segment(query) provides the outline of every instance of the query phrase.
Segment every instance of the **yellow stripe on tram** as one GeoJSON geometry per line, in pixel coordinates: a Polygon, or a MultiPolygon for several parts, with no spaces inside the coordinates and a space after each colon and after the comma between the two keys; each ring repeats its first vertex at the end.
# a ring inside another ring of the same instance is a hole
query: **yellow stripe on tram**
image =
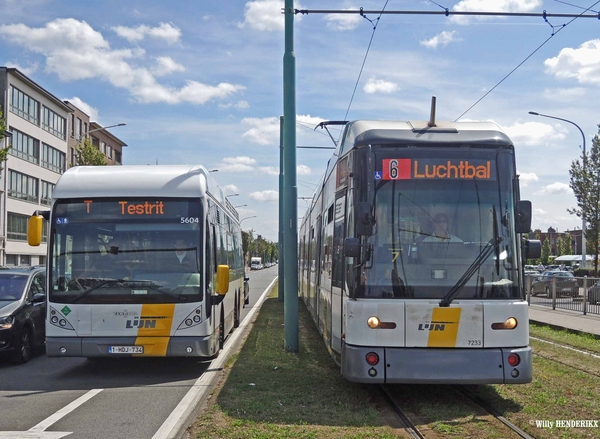
{"type": "Polygon", "coordinates": [[[459,324],[460,320],[461,308],[434,308],[433,310],[431,322],[432,328],[429,333],[428,343],[428,347],[455,347],[457,338],[459,324]]]}
{"type": "Polygon", "coordinates": [[[175,308],[175,304],[144,304],[142,307],[140,326],[138,330],[138,335],[136,339],[136,346],[144,346],[144,353],[135,356],[166,356],[168,346],[169,342],[173,318],[175,308]]]}

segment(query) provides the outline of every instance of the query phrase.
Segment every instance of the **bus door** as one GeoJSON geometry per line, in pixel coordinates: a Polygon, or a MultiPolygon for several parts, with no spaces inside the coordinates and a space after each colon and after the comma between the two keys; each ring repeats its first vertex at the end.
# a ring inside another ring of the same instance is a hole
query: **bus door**
{"type": "Polygon", "coordinates": [[[342,328],[344,276],[345,260],[343,249],[344,245],[344,238],[346,235],[346,206],[347,192],[345,188],[337,194],[334,207],[334,232],[333,239],[332,260],[333,264],[332,269],[332,275],[331,318],[328,323],[329,326],[328,331],[331,336],[331,346],[334,351],[341,352],[341,338],[342,328]],[[333,321],[337,324],[332,325],[333,321]]]}

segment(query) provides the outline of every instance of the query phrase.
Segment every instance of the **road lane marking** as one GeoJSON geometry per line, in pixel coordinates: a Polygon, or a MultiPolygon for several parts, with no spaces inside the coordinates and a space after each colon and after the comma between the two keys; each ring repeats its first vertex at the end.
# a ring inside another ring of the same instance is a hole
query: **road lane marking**
{"type": "Polygon", "coordinates": [[[239,339],[245,332],[247,326],[253,322],[255,316],[258,312],[278,277],[275,278],[262,294],[260,298],[247,315],[239,326],[233,333],[218,357],[212,362],[209,369],[203,373],[201,377],[197,380],[170,415],[161,426],[151,439],[167,439],[176,438],[179,429],[187,423],[189,418],[194,411],[200,400],[208,398],[206,393],[211,390],[215,381],[220,375],[231,350],[235,347],[239,339]]]}
{"type": "Polygon", "coordinates": [[[25,432],[0,432],[0,439],[59,439],[65,436],[72,434],[72,432],[46,432],[45,430],[64,417],[95,396],[104,389],[92,389],[77,399],[25,432]]]}
{"type": "Polygon", "coordinates": [[[35,426],[28,430],[28,432],[40,432],[45,430],[62,418],[95,396],[104,389],[92,389],[74,401],[69,404],[58,411],[35,426]]]}

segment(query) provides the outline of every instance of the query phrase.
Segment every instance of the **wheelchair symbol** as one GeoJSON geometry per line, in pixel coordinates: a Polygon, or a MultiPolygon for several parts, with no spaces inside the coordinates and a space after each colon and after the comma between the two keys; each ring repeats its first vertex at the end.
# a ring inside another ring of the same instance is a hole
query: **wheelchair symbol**
{"type": "Polygon", "coordinates": [[[375,180],[382,180],[382,172],[380,171],[376,171],[374,177],[375,180]]]}

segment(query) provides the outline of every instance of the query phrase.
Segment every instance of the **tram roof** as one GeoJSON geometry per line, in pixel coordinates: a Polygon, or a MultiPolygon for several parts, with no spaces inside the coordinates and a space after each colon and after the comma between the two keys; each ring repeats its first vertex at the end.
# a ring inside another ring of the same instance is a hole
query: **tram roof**
{"type": "Polygon", "coordinates": [[[78,166],[69,169],[61,176],[54,189],[52,195],[53,199],[62,198],[107,197],[117,196],[144,197],[204,197],[208,190],[221,204],[226,204],[226,198],[215,180],[203,166],[197,165],[124,165],[122,166],[78,166]]]}
{"type": "Polygon", "coordinates": [[[372,144],[401,143],[437,143],[441,144],[472,143],[482,145],[512,145],[512,142],[500,126],[492,122],[452,122],[440,121],[433,127],[428,127],[428,121],[393,121],[371,120],[356,120],[348,123],[345,128],[343,140],[340,145],[340,155],[348,151],[351,147],[372,144]]]}

